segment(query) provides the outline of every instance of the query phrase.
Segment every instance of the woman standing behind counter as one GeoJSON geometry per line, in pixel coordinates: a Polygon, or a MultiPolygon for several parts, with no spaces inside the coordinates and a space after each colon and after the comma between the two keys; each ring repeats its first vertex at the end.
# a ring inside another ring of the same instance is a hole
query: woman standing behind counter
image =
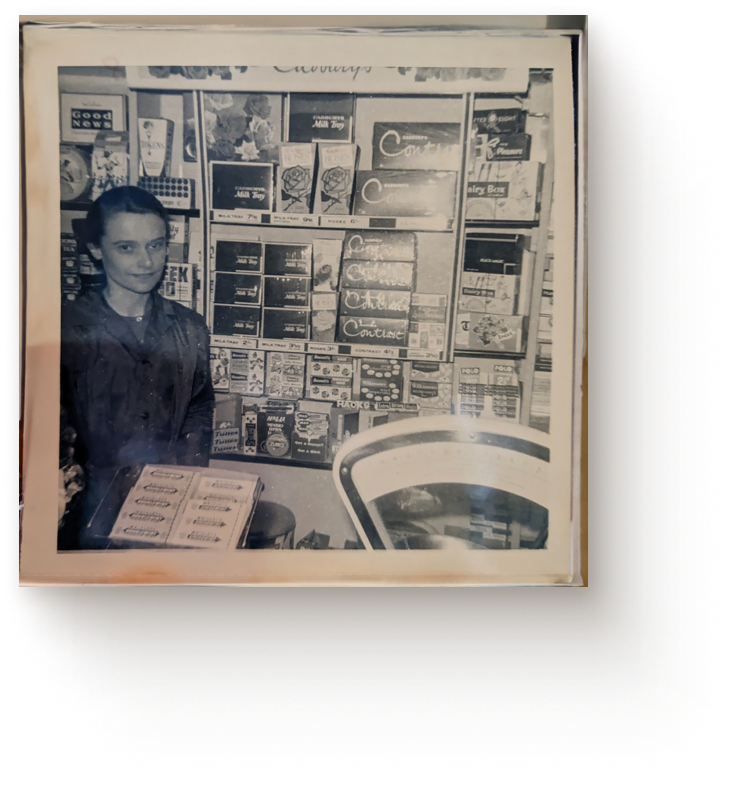
{"type": "Polygon", "coordinates": [[[167,255],[168,213],[154,196],[139,188],[128,186],[107,191],[93,205],[85,221],[89,250],[106,274],[106,287],[83,294],[63,311],[61,351],[61,395],[71,423],[77,432],[78,455],[86,473],[87,485],[84,501],[84,525],[91,518],[119,467],[148,463],[209,465],[214,396],[209,367],[209,333],[201,315],[160,296],[156,289],[162,278],[167,255]]]}

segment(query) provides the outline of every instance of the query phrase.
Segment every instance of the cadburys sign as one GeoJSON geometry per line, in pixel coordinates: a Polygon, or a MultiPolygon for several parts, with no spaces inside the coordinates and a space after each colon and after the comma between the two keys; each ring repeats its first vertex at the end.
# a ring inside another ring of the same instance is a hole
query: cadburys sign
{"type": "Polygon", "coordinates": [[[517,68],[435,67],[391,67],[347,65],[299,65],[295,66],[142,66],[126,67],[127,84],[133,89],[146,89],[271,92],[276,91],[374,91],[434,94],[474,91],[514,94],[526,93],[529,82],[529,70],[517,68]]]}

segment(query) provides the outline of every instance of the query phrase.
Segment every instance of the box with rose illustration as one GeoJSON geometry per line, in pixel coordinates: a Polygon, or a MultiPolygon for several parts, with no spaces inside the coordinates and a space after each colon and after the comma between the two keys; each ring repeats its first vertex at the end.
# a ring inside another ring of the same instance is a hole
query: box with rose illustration
{"type": "Polygon", "coordinates": [[[311,210],[316,160],[316,144],[306,143],[293,144],[287,143],[280,145],[279,150],[280,164],[277,185],[277,199],[276,208],[277,212],[297,214],[308,214],[311,210]]]}

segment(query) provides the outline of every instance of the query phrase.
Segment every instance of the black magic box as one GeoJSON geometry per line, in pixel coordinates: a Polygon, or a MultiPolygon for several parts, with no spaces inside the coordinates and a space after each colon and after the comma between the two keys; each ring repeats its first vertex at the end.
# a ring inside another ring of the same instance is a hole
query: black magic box
{"type": "Polygon", "coordinates": [[[273,205],[274,164],[268,163],[211,162],[210,166],[211,170],[211,186],[212,208],[218,210],[253,210],[272,211],[273,205]]]}

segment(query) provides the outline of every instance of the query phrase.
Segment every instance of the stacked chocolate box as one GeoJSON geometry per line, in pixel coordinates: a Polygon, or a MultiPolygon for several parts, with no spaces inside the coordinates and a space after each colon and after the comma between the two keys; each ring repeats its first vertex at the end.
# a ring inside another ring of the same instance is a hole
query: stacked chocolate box
{"type": "Polygon", "coordinates": [[[339,313],[338,342],[369,345],[407,347],[412,293],[414,289],[417,257],[417,241],[414,233],[386,231],[349,231],[344,240],[339,313]]]}

